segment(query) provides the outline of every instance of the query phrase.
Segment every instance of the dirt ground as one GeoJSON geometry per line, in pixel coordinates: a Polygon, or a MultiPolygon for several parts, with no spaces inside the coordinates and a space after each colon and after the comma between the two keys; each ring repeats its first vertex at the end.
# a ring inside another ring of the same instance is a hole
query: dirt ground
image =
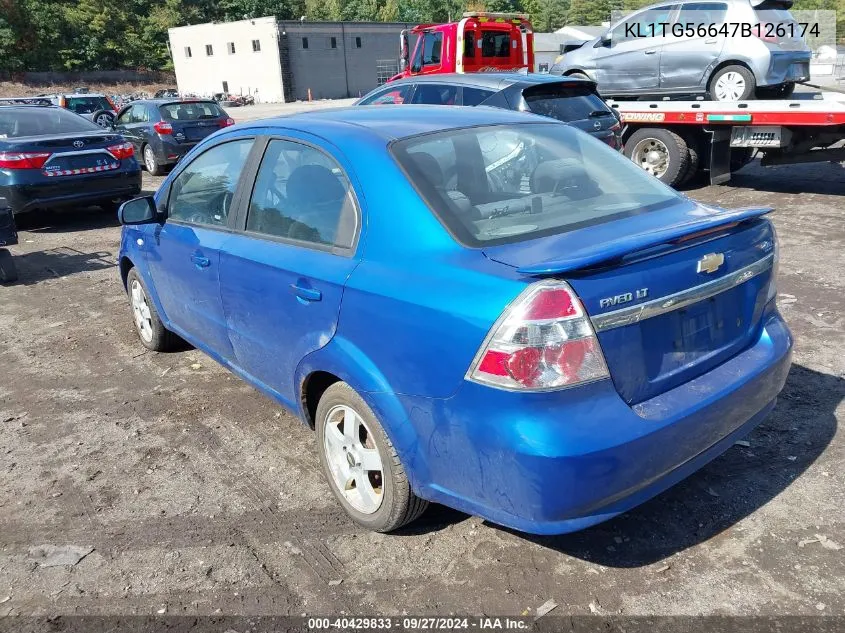
{"type": "MultiPolygon", "coordinates": [[[[530,613],[551,598],[559,605],[553,614],[656,615],[845,615],[845,439],[838,426],[845,418],[845,238],[845,169],[838,164],[764,169],[753,163],[726,185],[691,189],[688,196],[724,206],[772,205],[781,243],[779,304],[796,337],[794,365],[776,410],[747,440],[665,494],[615,520],[573,535],[543,538],[518,534],[442,507],[432,507],[412,528],[395,535],[372,534],[355,527],[336,505],[318,467],[313,434],[296,419],[196,350],[164,354],[146,353],[136,338],[115,261],[120,231],[113,217],[92,209],[49,214],[22,220],[21,244],[13,249],[21,274],[20,284],[0,288],[0,615],[95,614],[507,614],[530,613]],[[76,564],[45,566],[46,546],[76,546],[89,553],[76,564]]],[[[151,192],[159,183],[145,176],[145,187],[151,192]]]]}

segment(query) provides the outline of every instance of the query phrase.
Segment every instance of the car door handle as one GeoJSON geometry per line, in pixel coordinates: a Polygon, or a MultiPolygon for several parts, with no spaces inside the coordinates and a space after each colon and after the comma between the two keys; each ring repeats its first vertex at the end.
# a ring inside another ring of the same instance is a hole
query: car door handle
{"type": "Polygon", "coordinates": [[[644,54],[649,55],[655,54],[657,51],[657,49],[648,49],[644,51],[644,54]]]}
{"type": "Polygon", "coordinates": [[[209,267],[211,262],[209,258],[197,254],[193,254],[191,257],[192,262],[196,265],[197,268],[205,268],[209,267]]]}
{"type": "Polygon", "coordinates": [[[705,40],[705,43],[708,44],[714,44],[718,42],[718,40],[716,39],[713,39],[709,40],[705,40]]]}
{"type": "Polygon", "coordinates": [[[295,283],[290,285],[291,291],[298,297],[306,301],[320,301],[322,297],[322,293],[318,290],[311,288],[304,287],[295,283]]]}

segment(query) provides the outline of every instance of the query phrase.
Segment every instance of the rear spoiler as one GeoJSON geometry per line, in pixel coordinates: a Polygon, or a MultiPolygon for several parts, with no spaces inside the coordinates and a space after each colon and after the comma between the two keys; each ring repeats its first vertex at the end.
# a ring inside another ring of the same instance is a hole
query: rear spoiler
{"type": "Polygon", "coordinates": [[[596,265],[651,247],[676,241],[695,233],[704,232],[762,216],[774,211],[770,206],[727,210],[701,216],[688,221],[672,224],[665,228],[642,233],[633,233],[609,242],[595,242],[573,250],[566,255],[535,264],[518,268],[518,272],[527,275],[537,275],[560,274],[596,265]]]}

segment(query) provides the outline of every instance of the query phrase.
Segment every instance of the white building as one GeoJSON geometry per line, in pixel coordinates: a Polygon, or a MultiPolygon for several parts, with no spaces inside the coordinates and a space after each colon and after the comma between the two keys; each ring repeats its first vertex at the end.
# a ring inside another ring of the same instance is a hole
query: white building
{"type": "Polygon", "coordinates": [[[272,16],[233,22],[200,24],[169,29],[170,48],[179,91],[183,94],[195,94],[199,96],[210,96],[215,93],[225,92],[238,95],[255,95],[257,102],[284,102],[284,96],[276,19],[272,16]]]}

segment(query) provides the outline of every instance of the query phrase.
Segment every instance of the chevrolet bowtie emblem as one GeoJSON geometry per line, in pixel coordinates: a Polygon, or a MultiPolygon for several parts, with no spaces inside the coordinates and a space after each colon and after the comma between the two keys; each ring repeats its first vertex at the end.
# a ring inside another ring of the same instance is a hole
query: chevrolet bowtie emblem
{"type": "Polygon", "coordinates": [[[725,258],[723,253],[711,253],[703,256],[697,263],[697,273],[712,273],[719,269],[724,262],[725,258]]]}

